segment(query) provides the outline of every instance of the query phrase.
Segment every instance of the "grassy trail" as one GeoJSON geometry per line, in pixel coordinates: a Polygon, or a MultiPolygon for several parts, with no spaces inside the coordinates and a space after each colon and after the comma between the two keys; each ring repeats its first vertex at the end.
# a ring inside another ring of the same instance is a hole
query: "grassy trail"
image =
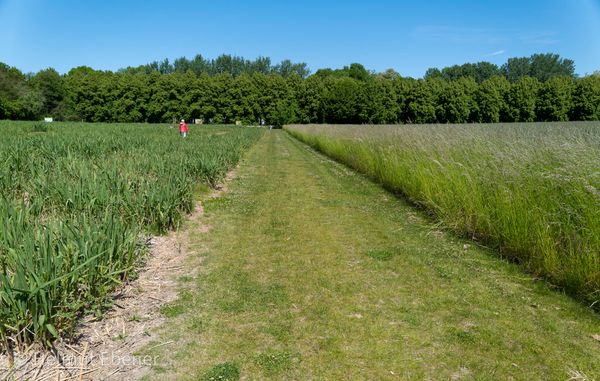
{"type": "Polygon", "coordinates": [[[222,374],[223,379],[346,380],[451,380],[564,380],[577,376],[600,379],[600,342],[592,337],[600,334],[600,318],[578,304],[526,276],[517,267],[498,259],[495,255],[439,230],[411,207],[373,183],[308,148],[281,131],[269,131],[247,155],[229,189],[222,197],[205,201],[206,223],[212,227],[208,233],[190,231],[191,248],[204,257],[189,266],[200,268],[198,275],[181,280],[184,287],[179,301],[163,310],[170,317],[162,332],[162,345],[143,351],[161,360],[147,379],[201,380],[222,374]]]}

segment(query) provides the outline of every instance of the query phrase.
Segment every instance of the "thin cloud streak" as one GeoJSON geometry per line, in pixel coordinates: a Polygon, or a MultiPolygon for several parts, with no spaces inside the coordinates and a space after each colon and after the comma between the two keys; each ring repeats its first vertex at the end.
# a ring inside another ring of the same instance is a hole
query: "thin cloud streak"
{"type": "Polygon", "coordinates": [[[503,50],[498,50],[500,51],[496,51],[491,53],[487,55],[488,57],[501,55],[505,53],[507,51],[503,50]]]}

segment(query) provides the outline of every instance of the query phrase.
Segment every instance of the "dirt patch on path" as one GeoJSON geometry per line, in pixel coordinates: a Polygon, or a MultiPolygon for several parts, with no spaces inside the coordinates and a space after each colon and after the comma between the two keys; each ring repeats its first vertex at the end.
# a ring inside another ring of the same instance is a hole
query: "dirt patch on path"
{"type": "MultiPolygon", "coordinates": [[[[166,321],[159,308],[177,299],[180,286],[178,278],[191,275],[190,268],[186,267],[187,259],[192,253],[188,248],[188,233],[190,228],[206,233],[210,230],[210,226],[202,224],[201,218],[204,213],[202,205],[199,201],[188,219],[192,226],[180,231],[174,231],[165,236],[152,237],[148,240],[149,254],[144,264],[138,271],[138,278],[124,285],[113,296],[114,306],[100,319],[89,317],[85,318],[78,327],[75,339],[70,341],[58,340],[51,352],[42,352],[31,350],[15,354],[15,363],[13,368],[9,370],[7,357],[0,354],[0,380],[137,380],[147,373],[158,360],[148,356],[137,357],[133,354],[159,337],[152,331],[166,321]]],[[[218,197],[227,190],[227,183],[235,177],[235,169],[227,174],[224,181],[210,194],[211,198],[218,197]]],[[[155,344],[158,346],[170,344],[169,342],[155,344]]]]}

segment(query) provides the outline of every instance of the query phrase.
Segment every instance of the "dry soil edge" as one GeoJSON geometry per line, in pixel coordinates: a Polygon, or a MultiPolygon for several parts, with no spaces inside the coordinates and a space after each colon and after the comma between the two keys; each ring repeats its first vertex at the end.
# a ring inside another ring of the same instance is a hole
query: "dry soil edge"
{"type": "MultiPolygon", "coordinates": [[[[160,311],[161,307],[175,300],[181,285],[178,280],[181,276],[190,275],[190,267],[185,265],[192,252],[188,247],[188,233],[190,228],[206,233],[211,227],[202,223],[203,209],[202,204],[198,200],[192,214],[188,217],[184,228],[178,231],[171,231],[167,236],[154,236],[149,239],[149,254],[144,264],[138,271],[138,277],[122,287],[113,295],[114,305],[100,320],[90,317],[83,320],[76,329],[76,342],[58,341],[53,352],[42,352],[31,350],[15,355],[15,366],[9,370],[7,356],[0,356],[0,379],[17,380],[137,380],[149,371],[153,360],[149,357],[138,357],[134,355],[139,349],[158,339],[153,329],[161,325],[165,320],[160,311]]],[[[223,182],[210,194],[211,198],[218,197],[227,190],[227,185],[235,176],[236,168],[228,172],[223,182]]]]}

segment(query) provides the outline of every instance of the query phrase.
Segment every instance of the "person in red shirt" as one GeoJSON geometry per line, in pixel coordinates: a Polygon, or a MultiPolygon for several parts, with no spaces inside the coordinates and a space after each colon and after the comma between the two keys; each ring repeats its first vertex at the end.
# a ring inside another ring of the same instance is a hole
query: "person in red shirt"
{"type": "Polygon", "coordinates": [[[184,119],[182,119],[180,123],[180,128],[179,126],[180,134],[183,138],[186,138],[188,133],[188,129],[184,119]]]}

